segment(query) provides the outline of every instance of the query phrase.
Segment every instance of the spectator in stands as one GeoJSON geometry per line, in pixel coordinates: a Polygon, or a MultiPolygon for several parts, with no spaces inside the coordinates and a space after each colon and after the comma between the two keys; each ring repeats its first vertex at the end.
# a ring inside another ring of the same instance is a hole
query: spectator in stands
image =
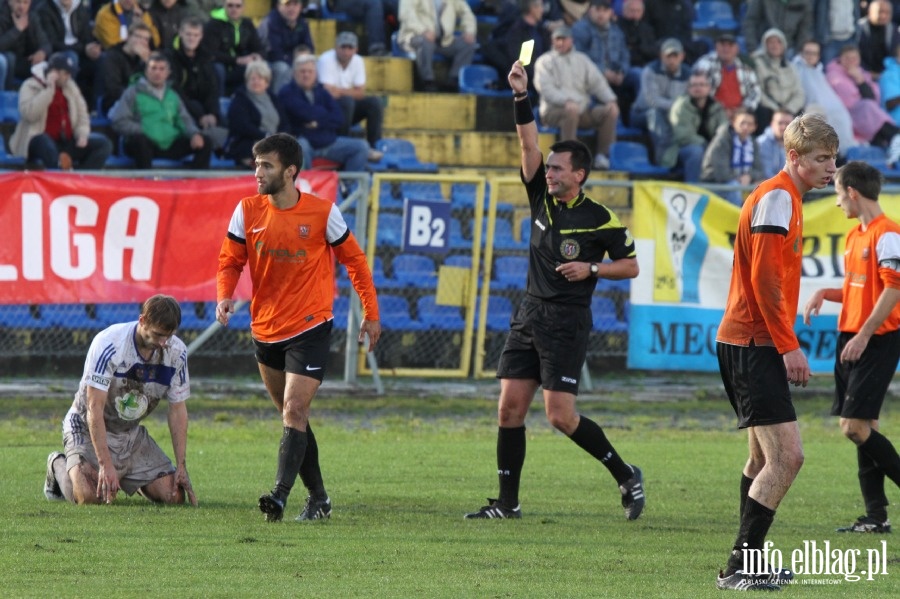
{"type": "Polygon", "coordinates": [[[680,165],[683,170],[685,182],[700,182],[702,160],[707,146],[721,126],[728,123],[728,118],[723,106],[711,96],[711,84],[705,73],[696,71],[691,74],[686,94],[676,98],[669,112],[669,119],[672,129],[672,144],[663,150],[659,164],[670,168],[680,165]]]}
{"type": "Polygon", "coordinates": [[[277,0],[277,5],[260,24],[258,31],[267,50],[266,55],[273,72],[273,90],[277,93],[281,88],[292,80],[292,67],[295,50],[299,47],[304,47],[311,52],[315,51],[313,41],[308,24],[301,15],[303,6],[301,0],[277,0]]]}
{"type": "Polygon", "coordinates": [[[160,49],[166,51],[173,48],[173,43],[178,33],[179,27],[184,18],[190,16],[193,12],[188,6],[186,0],[152,0],[148,11],[160,36],[160,49]]]}
{"type": "Polygon", "coordinates": [[[622,6],[622,16],[615,20],[625,36],[626,46],[629,52],[632,67],[642,68],[658,58],[658,51],[659,41],[653,28],[645,18],[645,7],[644,0],[625,0],[622,6]]]}
{"type": "Polygon", "coordinates": [[[366,55],[371,56],[383,56],[388,55],[385,21],[385,7],[382,0],[333,0],[333,11],[345,13],[353,21],[363,23],[368,43],[366,55]]]}
{"type": "MultiPolygon", "coordinates": [[[[733,113],[728,123],[720,127],[706,148],[701,168],[701,180],[705,182],[724,183],[746,187],[764,180],[761,157],[753,134],[757,126],[753,113],[745,108],[738,108],[733,113]]],[[[743,193],[739,190],[724,192],[723,198],[740,207],[743,202],[743,193]]]]}
{"type": "Polygon", "coordinates": [[[796,70],[786,57],[786,40],[783,33],[778,28],[771,28],[763,34],[760,47],[751,55],[754,61],[756,75],[760,85],[760,101],[756,111],[757,123],[768,123],[772,118],[772,114],[777,110],[785,110],[794,115],[800,114],[806,103],[805,93],[796,70]]]}
{"type": "Polygon", "coordinates": [[[775,27],[783,32],[786,41],[787,55],[790,56],[799,51],[804,41],[812,38],[813,26],[812,0],[747,0],[747,10],[741,25],[747,52],[751,53],[761,46],[763,32],[775,27]]]}
{"type": "Polygon", "coordinates": [[[130,26],[126,41],[115,46],[106,51],[101,60],[100,76],[102,83],[101,110],[105,115],[124,92],[131,82],[132,78],[143,72],[151,52],[150,47],[152,36],[152,32],[149,26],[141,20],[130,26]]]}
{"type": "Polygon", "coordinates": [[[681,42],[674,38],[668,38],[660,45],[659,58],[643,68],[639,95],[632,109],[630,124],[645,129],[649,132],[656,161],[660,159],[664,150],[672,144],[672,131],[668,116],[675,99],[687,92],[690,70],[684,63],[684,50],[681,42]]]}
{"type": "Polygon", "coordinates": [[[839,151],[841,155],[845,155],[848,149],[857,145],[853,130],[850,113],[826,78],[823,65],[820,61],[820,43],[811,40],[804,43],[800,54],[794,57],[792,63],[797,71],[806,99],[806,111],[821,113],[838,134],[840,145],[839,151]]]}
{"type": "Polygon", "coordinates": [[[686,54],[685,62],[692,65],[702,56],[707,53],[710,49],[707,43],[700,39],[694,40],[693,24],[695,11],[692,0],[645,0],[645,13],[644,18],[654,30],[656,39],[676,38],[682,43],[686,54]]]}
{"type": "Polygon", "coordinates": [[[741,60],[737,40],[733,34],[725,32],[718,35],[715,44],[715,50],[701,57],[694,66],[696,70],[706,73],[710,80],[714,98],[724,106],[730,117],[735,111],[743,107],[755,113],[761,97],[761,92],[755,72],[752,67],[741,60]]]}
{"type": "Polygon", "coordinates": [[[50,43],[52,52],[66,52],[76,60],[77,83],[90,109],[94,105],[95,75],[97,71],[97,63],[103,49],[93,36],[89,6],[80,0],[45,0],[38,10],[38,17],[50,43]]]}
{"type": "Polygon", "coordinates": [[[784,168],[786,157],[783,136],[785,130],[794,118],[795,114],[783,109],[776,109],[773,114],[769,125],[756,139],[757,146],[765,179],[769,179],[784,168]]]}
{"type": "Polygon", "coordinates": [[[877,80],[884,68],[884,59],[891,56],[893,47],[900,41],[900,29],[892,23],[893,9],[891,3],[886,0],[873,0],[868,5],[867,16],[862,18],[858,22],[858,34],[857,43],[861,60],[862,68],[871,73],[874,79],[877,80]]]}
{"type": "Polygon", "coordinates": [[[345,118],[344,126],[339,130],[339,135],[348,135],[352,126],[364,120],[366,121],[366,138],[371,148],[375,148],[376,143],[382,138],[383,105],[380,97],[366,95],[366,73],[364,61],[357,53],[358,43],[357,35],[345,30],[337,35],[334,48],[325,52],[319,57],[317,67],[319,81],[330,94],[336,99],[342,110],[345,118]]]}
{"type": "Polygon", "coordinates": [[[166,52],[171,66],[170,83],[201,130],[211,141],[214,151],[223,148],[228,132],[223,123],[219,100],[219,84],[212,57],[202,44],[203,30],[203,22],[197,16],[188,16],[182,22],[178,31],[176,47],[166,52]]]}
{"type": "Polygon", "coordinates": [[[476,18],[466,0],[444,0],[439,18],[434,0],[400,0],[398,43],[405,51],[415,54],[416,70],[424,91],[432,92],[438,90],[433,65],[433,57],[436,52],[452,60],[447,75],[446,88],[451,91],[458,91],[458,76],[461,68],[472,63],[476,48],[476,37],[477,27],[476,18]],[[461,35],[456,35],[457,30],[461,31],[461,35]]]}
{"type": "Polygon", "coordinates": [[[616,137],[616,123],[619,116],[619,109],[615,95],[605,77],[587,55],[574,49],[571,30],[565,26],[559,26],[552,34],[553,49],[538,58],[535,65],[535,86],[540,95],[539,114],[544,124],[560,128],[560,140],[577,139],[577,128],[587,126],[596,130],[596,142],[593,167],[596,171],[609,169],[609,150],[616,137]]]}
{"type": "MultiPolygon", "coordinates": [[[[550,30],[544,19],[544,0],[519,0],[515,19],[506,26],[499,26],[492,31],[491,38],[480,50],[485,62],[496,69],[499,75],[506,72],[511,64],[519,58],[522,42],[534,39],[534,48],[531,62],[524,67],[528,76],[529,91],[534,92],[534,61],[550,48],[550,30]]],[[[507,78],[500,76],[498,83],[508,88],[507,78]]]]}
{"type": "Polygon", "coordinates": [[[209,168],[212,148],[211,141],[202,134],[179,96],[168,84],[171,68],[167,57],[162,52],[154,52],[149,56],[143,77],[128,87],[111,112],[112,127],[116,133],[122,136],[124,153],[134,159],[138,169],[150,169],[154,158],[183,159],[192,154],[191,168],[204,170],[209,168]]]}
{"type": "Polygon", "coordinates": [[[74,79],[77,65],[71,55],[56,52],[50,58],[49,62],[35,67],[32,76],[25,80],[19,91],[19,105],[20,119],[10,140],[10,150],[13,155],[25,157],[28,164],[70,170],[74,168],[96,170],[103,168],[112,150],[112,142],[105,135],[91,133],[88,107],[74,79]]]}
{"type": "Polygon", "coordinates": [[[365,140],[337,135],[339,130],[344,126],[345,120],[340,106],[317,79],[316,56],[309,54],[300,54],[294,61],[294,79],[277,93],[288,119],[287,128],[291,134],[297,136],[303,151],[304,169],[310,169],[312,158],[321,158],[340,163],[343,171],[364,172],[369,160],[378,161],[382,154],[371,149],[365,140]]]}
{"type": "Polygon", "coordinates": [[[628,120],[631,106],[637,96],[640,73],[629,76],[631,61],[624,34],[617,24],[613,22],[614,15],[610,0],[590,0],[590,5],[584,16],[571,27],[575,49],[587,55],[603,74],[616,96],[623,120],[628,120]]]}
{"type": "Polygon", "coordinates": [[[855,42],[857,33],[857,23],[860,18],[860,3],[856,0],[812,0],[814,18],[813,37],[806,41],[821,40],[821,63],[826,64],[838,56],[841,47],[855,42]]]}
{"type": "Polygon", "coordinates": [[[8,0],[8,6],[0,11],[0,49],[6,64],[5,80],[1,81],[5,89],[16,89],[15,81],[29,78],[33,66],[46,61],[51,52],[51,44],[38,18],[30,13],[31,0],[8,0]]]}
{"type": "Polygon", "coordinates": [[[264,46],[261,38],[251,19],[244,16],[244,0],[225,0],[223,8],[216,9],[211,14],[211,19],[206,23],[202,43],[212,54],[220,85],[219,95],[224,96],[230,95],[238,87],[243,85],[245,68],[249,63],[263,60],[264,46]]]}
{"type": "Polygon", "coordinates": [[[279,132],[286,132],[287,118],[280,101],[271,89],[272,72],[267,62],[262,59],[247,64],[245,70],[246,85],[236,89],[228,110],[229,136],[226,145],[225,154],[240,164],[247,166],[253,166],[252,146],[259,140],[279,132]]]}
{"type": "Polygon", "coordinates": [[[160,35],[153,22],[152,16],[139,5],[137,0],[112,0],[100,8],[95,17],[94,35],[105,51],[127,39],[131,25],[138,21],[142,22],[150,28],[151,35],[150,48],[155,49],[160,47],[161,41],[160,35]]]}
{"type": "Polygon", "coordinates": [[[887,149],[887,161],[892,165],[900,161],[900,130],[890,116],[880,105],[880,89],[870,73],[861,66],[860,51],[854,46],[844,46],[838,58],[826,65],[826,78],[850,113],[855,136],[873,145],[887,149]]]}

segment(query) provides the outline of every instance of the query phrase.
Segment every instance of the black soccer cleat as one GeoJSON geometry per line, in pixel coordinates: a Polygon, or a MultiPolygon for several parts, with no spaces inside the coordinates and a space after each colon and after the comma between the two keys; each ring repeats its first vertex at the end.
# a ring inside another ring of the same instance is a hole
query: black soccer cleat
{"type": "Polygon", "coordinates": [[[324,499],[319,499],[308,496],[306,502],[305,507],[295,519],[297,521],[310,521],[330,518],[332,507],[330,499],[327,495],[324,499]]]}
{"type": "Polygon", "coordinates": [[[522,517],[520,505],[513,508],[508,508],[499,503],[497,499],[488,498],[489,505],[484,506],[475,512],[465,514],[463,519],[518,519],[522,517]]]}
{"type": "Polygon", "coordinates": [[[723,590],[750,591],[779,591],[781,587],[769,581],[769,575],[757,575],[749,574],[742,570],[738,570],[729,576],[724,576],[724,572],[720,572],[716,580],[716,588],[723,590]]]}
{"type": "Polygon", "coordinates": [[[627,481],[618,487],[622,495],[622,505],[625,511],[626,520],[636,520],[641,514],[645,505],[645,496],[643,486],[643,478],[641,469],[633,465],[629,465],[633,472],[633,476],[627,481]]]}
{"type": "Polygon", "coordinates": [[[282,520],[284,511],[285,502],[271,494],[265,494],[259,497],[258,505],[259,509],[265,516],[266,522],[277,522],[282,520]]]}
{"type": "Polygon", "coordinates": [[[880,534],[891,533],[891,527],[889,519],[882,522],[869,516],[865,515],[859,517],[854,523],[849,526],[835,529],[838,532],[873,533],[880,534]]]}

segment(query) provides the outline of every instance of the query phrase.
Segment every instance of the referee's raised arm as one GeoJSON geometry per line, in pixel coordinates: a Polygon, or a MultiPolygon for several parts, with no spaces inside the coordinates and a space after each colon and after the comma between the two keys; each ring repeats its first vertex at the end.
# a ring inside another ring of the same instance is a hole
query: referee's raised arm
{"type": "Polygon", "coordinates": [[[538,133],[527,89],[528,76],[521,62],[517,60],[512,66],[508,76],[508,80],[513,91],[515,121],[521,149],[523,179],[527,182],[531,180],[542,163],[542,156],[538,141],[538,133]]]}

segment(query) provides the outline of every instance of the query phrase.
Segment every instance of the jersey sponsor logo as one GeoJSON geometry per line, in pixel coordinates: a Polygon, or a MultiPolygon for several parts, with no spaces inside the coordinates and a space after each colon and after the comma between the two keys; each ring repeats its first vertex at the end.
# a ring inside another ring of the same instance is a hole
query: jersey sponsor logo
{"type": "Polygon", "coordinates": [[[307,253],[305,249],[271,248],[264,248],[264,241],[257,241],[254,245],[254,249],[261,258],[267,257],[272,258],[277,262],[301,262],[305,261],[307,253]]]}
{"type": "Polygon", "coordinates": [[[559,249],[562,256],[570,260],[577,258],[580,253],[580,245],[575,239],[567,238],[561,242],[559,249]]]}
{"type": "Polygon", "coordinates": [[[863,260],[867,260],[869,259],[870,251],[868,247],[864,247],[862,251],[862,256],[861,256],[863,260]]]}
{"type": "Polygon", "coordinates": [[[145,395],[130,391],[121,396],[115,397],[115,404],[116,410],[120,418],[124,420],[138,420],[146,413],[149,401],[145,395]]]}
{"type": "Polygon", "coordinates": [[[308,238],[311,230],[311,225],[305,224],[307,225],[298,225],[298,236],[304,239],[308,238]]]}
{"type": "Polygon", "coordinates": [[[254,228],[250,231],[253,233],[258,233],[263,231],[268,227],[264,226],[262,227],[254,228]]]}
{"type": "Polygon", "coordinates": [[[108,387],[111,383],[111,378],[102,376],[95,374],[91,374],[91,381],[100,385],[104,387],[108,387]]]}

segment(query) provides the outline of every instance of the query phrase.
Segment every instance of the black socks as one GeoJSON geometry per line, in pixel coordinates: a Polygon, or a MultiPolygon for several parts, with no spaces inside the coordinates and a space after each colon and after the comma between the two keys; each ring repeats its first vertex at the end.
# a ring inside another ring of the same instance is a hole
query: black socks
{"type": "Polygon", "coordinates": [[[278,460],[278,465],[275,484],[272,495],[284,503],[290,493],[302,464],[307,447],[307,433],[288,427],[284,427],[283,434],[279,449],[278,460]]]}
{"type": "Polygon", "coordinates": [[[497,459],[500,494],[498,500],[501,505],[510,509],[516,508],[519,504],[518,494],[521,474],[525,458],[526,448],[525,426],[511,428],[500,427],[498,431],[497,450],[497,459]]]}
{"type": "Polygon", "coordinates": [[[324,499],[327,497],[320,468],[317,442],[310,425],[307,423],[307,445],[304,458],[300,466],[299,473],[300,478],[312,497],[316,499],[324,499]]]}
{"type": "Polygon", "coordinates": [[[748,495],[742,515],[739,531],[725,571],[725,576],[732,575],[735,571],[743,569],[744,555],[742,549],[762,549],[765,538],[774,519],[775,511],[764,506],[748,495]]]}
{"type": "Polygon", "coordinates": [[[578,427],[570,436],[571,440],[598,460],[608,469],[619,485],[629,480],[633,475],[632,469],[622,460],[606,437],[602,429],[598,424],[586,417],[580,416],[578,427]]]}

